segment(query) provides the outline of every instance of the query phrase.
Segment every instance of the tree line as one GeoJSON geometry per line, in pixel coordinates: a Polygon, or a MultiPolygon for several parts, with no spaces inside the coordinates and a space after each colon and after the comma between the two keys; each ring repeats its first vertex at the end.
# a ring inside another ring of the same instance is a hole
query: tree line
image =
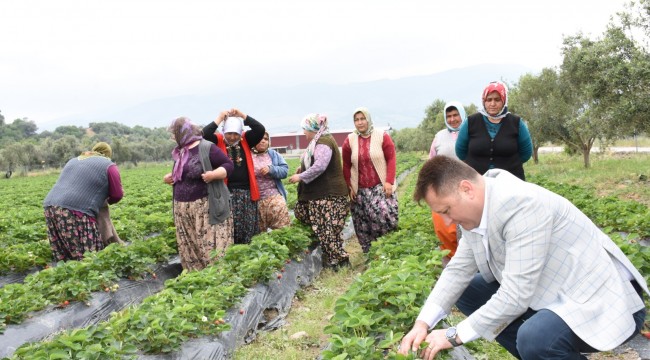
{"type": "MultiPolygon", "coordinates": [[[[624,11],[614,16],[601,36],[593,39],[580,33],[563,38],[561,66],[544,68],[539,74],[525,74],[515,83],[509,85],[509,110],[523,118],[529,127],[534,147],[533,160],[537,162],[537,152],[540,146],[548,142],[564,145],[568,152],[583,155],[585,168],[590,166],[590,151],[596,141],[605,146],[614,140],[641,134],[650,134],[650,8],[650,0],[641,0],[627,5],[624,11]]],[[[17,119],[8,125],[0,112],[0,169],[7,171],[29,171],[36,168],[61,167],[71,158],[91,148],[98,140],[110,143],[113,149],[113,160],[118,163],[149,161],[168,161],[174,144],[165,128],[129,127],[115,122],[90,123],[88,128],[73,126],[60,126],[52,132],[46,131],[38,134],[36,123],[27,119],[17,119]]],[[[417,128],[406,128],[394,132],[393,136],[398,151],[427,151],[436,132],[444,128],[443,111],[445,100],[436,99],[426,108],[424,118],[417,128]]],[[[476,113],[476,104],[466,104],[466,114],[476,113]]]]}
{"type": "MultiPolygon", "coordinates": [[[[548,142],[563,144],[569,153],[582,155],[585,167],[590,167],[590,151],[595,141],[605,146],[617,139],[644,134],[650,134],[650,11],[650,0],[642,0],[626,5],[626,10],[614,16],[601,36],[593,39],[581,34],[564,37],[562,47],[563,60],[560,66],[543,69],[539,74],[526,74],[510,87],[508,104],[510,111],[521,116],[527,123],[532,137],[534,149],[533,160],[537,162],[537,153],[540,146],[548,142]]],[[[425,118],[416,129],[402,129],[394,133],[394,139],[398,150],[428,151],[434,134],[445,126],[443,115],[445,100],[437,99],[425,110],[425,118]]],[[[476,104],[466,104],[467,114],[476,113],[476,104]]]]}
{"type": "Polygon", "coordinates": [[[77,126],[59,126],[53,132],[45,131],[37,134],[37,126],[33,121],[26,119],[17,119],[9,124],[5,123],[4,117],[0,112],[0,169],[9,172],[20,172],[25,173],[32,170],[48,168],[60,168],[71,158],[91,149],[98,142],[103,141],[111,144],[113,152],[112,160],[119,164],[130,162],[136,165],[142,161],[168,161],[171,157],[171,152],[175,144],[165,128],[147,128],[140,126],[130,127],[114,122],[90,123],[88,128],[77,126]]]}

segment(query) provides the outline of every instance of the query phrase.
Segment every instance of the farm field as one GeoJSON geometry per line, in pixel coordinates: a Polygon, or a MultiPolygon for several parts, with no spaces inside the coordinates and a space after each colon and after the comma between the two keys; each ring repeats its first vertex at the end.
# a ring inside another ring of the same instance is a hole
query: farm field
{"type": "MultiPolygon", "coordinates": [[[[121,170],[126,198],[110,209],[118,232],[130,245],[126,247],[113,245],[81,262],[70,262],[52,267],[41,205],[42,199],[56,180],[57,174],[0,180],[0,200],[5,206],[0,218],[0,274],[34,272],[23,281],[4,285],[0,290],[0,332],[29,318],[38,310],[60,311],[67,302],[86,301],[92,293],[112,289],[119,279],[130,278],[137,280],[153,277],[151,267],[170,258],[175,252],[175,240],[171,215],[171,188],[160,181],[172,164],[147,165],[121,170]]],[[[277,231],[258,237],[252,246],[234,246],[223,262],[201,272],[185,274],[167,282],[163,291],[148,298],[142,303],[114,314],[108,319],[86,328],[64,332],[45,342],[37,342],[19,349],[13,356],[26,359],[47,358],[120,358],[131,355],[174,351],[189,338],[217,335],[228,328],[228,324],[213,324],[213,320],[221,320],[225,311],[235,306],[248,287],[272,279],[286,260],[298,256],[310,242],[310,231],[295,224],[286,231],[277,231]]],[[[431,230],[428,210],[409,203],[410,188],[404,186],[400,200],[400,230],[382,240],[367,260],[357,260],[366,278],[363,288],[355,278],[347,291],[336,303],[331,324],[324,324],[327,339],[335,346],[325,356],[331,358],[360,348],[373,353],[383,348],[390,358],[390,350],[417,313],[422,294],[432,283],[416,279],[419,272],[439,271],[439,257],[431,230]],[[393,316],[386,324],[367,312],[351,321],[349,317],[361,301],[356,297],[396,290],[405,294],[403,299],[398,296],[390,303],[393,316]],[[389,289],[366,287],[392,278],[413,287],[389,289]],[[377,331],[381,331],[383,342],[376,344],[368,338],[376,339],[377,331]],[[420,262],[423,267],[412,267],[411,261],[420,262]],[[366,315],[373,319],[370,325],[365,322],[366,315]],[[404,241],[416,241],[413,245],[405,245],[404,241]],[[413,252],[403,253],[407,247],[413,252]],[[423,256],[427,261],[415,260],[423,256]]],[[[605,182],[624,184],[634,178],[631,171],[613,172],[601,177],[600,173],[610,170],[599,169],[597,175],[568,168],[552,170],[572,163],[568,160],[543,157],[540,165],[526,165],[532,181],[542,183],[583,206],[592,219],[613,233],[626,232],[631,243],[616,235],[621,246],[644,274],[650,274],[648,253],[632,242],[648,236],[647,185],[632,183],[615,191],[595,185],[605,182]],[[579,179],[593,178],[593,184],[580,185],[579,179]]],[[[400,154],[398,173],[422,163],[422,157],[414,154],[400,154]]],[[[630,169],[642,169],[649,159],[613,159],[612,165],[631,162],[630,169]]],[[[295,186],[287,185],[290,207],[295,201],[295,186]]],[[[297,166],[297,159],[290,159],[291,173],[297,166]]],[[[593,162],[594,168],[600,163],[600,159],[593,162]]]]}
{"type": "MultiPolygon", "coordinates": [[[[237,350],[235,359],[274,359],[281,355],[286,359],[315,359],[329,343],[330,334],[323,330],[332,324],[341,325],[337,322],[330,319],[341,314],[335,310],[335,304],[349,301],[356,289],[348,292],[349,285],[370,281],[367,269],[375,264],[368,264],[364,255],[359,253],[358,245],[353,238],[345,248],[352,253],[357,253],[352,262],[353,266],[349,271],[336,273],[328,271],[324,272],[319,279],[295,300],[292,312],[287,319],[287,325],[278,331],[261,334],[255,342],[237,350]],[[291,338],[300,333],[304,336],[291,338]]],[[[588,177],[590,182],[597,186],[584,182],[585,192],[573,190],[574,199],[579,195],[591,200],[595,205],[602,204],[599,200],[609,187],[606,183],[627,183],[636,178],[635,172],[649,171],[650,161],[648,155],[599,159],[593,163],[594,169],[588,170],[583,169],[580,158],[570,158],[564,155],[544,154],[539,165],[527,164],[526,172],[543,180],[542,173],[550,180],[578,186],[588,177]]],[[[471,354],[477,359],[514,359],[494,343],[479,341],[469,347],[471,354]]],[[[422,224],[407,224],[401,221],[406,217],[400,213],[400,227],[405,226],[414,231],[401,239],[416,237],[418,233],[426,234],[425,245],[433,235],[428,212],[424,211],[416,215],[422,224]]],[[[636,181],[626,188],[620,187],[620,201],[635,198],[647,201],[650,197],[639,196],[650,184],[636,181]]],[[[589,359],[603,359],[634,360],[640,358],[634,350],[621,349],[622,353],[614,352],[592,355],[589,359]]],[[[398,190],[400,201],[400,212],[404,211],[412,193],[407,180],[398,190]]],[[[631,255],[638,267],[647,269],[642,273],[647,274],[648,255],[643,256],[631,255]]],[[[622,243],[628,250],[628,254],[642,252],[638,246],[622,243]]],[[[450,321],[455,324],[462,319],[462,314],[457,313],[452,316],[450,321]]],[[[393,240],[388,237],[376,245],[383,247],[393,240]]],[[[648,217],[647,208],[640,207],[640,217],[648,217]]],[[[571,186],[565,192],[565,196],[572,196],[571,186]]],[[[391,330],[398,331],[400,327],[394,326],[391,330]]],[[[352,321],[351,317],[346,320],[352,321]]]]}

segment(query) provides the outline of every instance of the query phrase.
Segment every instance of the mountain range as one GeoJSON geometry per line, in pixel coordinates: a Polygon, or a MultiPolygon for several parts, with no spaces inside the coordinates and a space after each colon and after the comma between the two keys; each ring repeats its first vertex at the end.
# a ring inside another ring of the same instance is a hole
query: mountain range
{"type": "Polygon", "coordinates": [[[93,122],[116,122],[131,126],[139,125],[150,128],[167,126],[177,116],[187,116],[198,124],[206,124],[214,119],[220,111],[236,107],[263,123],[271,134],[298,131],[301,119],[308,113],[317,112],[327,114],[331,129],[353,129],[352,115],[355,108],[362,106],[368,107],[375,126],[390,126],[396,129],[417,126],[425,116],[425,109],[436,99],[460,101],[464,104],[479,104],[481,90],[492,80],[503,80],[510,84],[517,82],[520,76],[534,70],[525,66],[509,64],[483,64],[470,67],[454,69],[428,75],[342,84],[313,83],[287,87],[264,86],[229,90],[207,90],[203,93],[182,95],[143,102],[134,106],[121,108],[117,105],[110,111],[87,113],[55,120],[47,124],[43,130],[52,130],[61,125],[73,125],[81,126],[93,122]]]}

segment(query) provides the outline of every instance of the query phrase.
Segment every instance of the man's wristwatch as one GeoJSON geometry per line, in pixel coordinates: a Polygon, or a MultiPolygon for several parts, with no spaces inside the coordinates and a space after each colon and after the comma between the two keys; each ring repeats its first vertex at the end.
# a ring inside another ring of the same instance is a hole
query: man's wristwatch
{"type": "Polygon", "coordinates": [[[445,335],[447,339],[452,345],[454,347],[460,346],[462,344],[460,344],[456,341],[457,335],[457,331],[456,327],[450,327],[446,329],[445,335]]]}

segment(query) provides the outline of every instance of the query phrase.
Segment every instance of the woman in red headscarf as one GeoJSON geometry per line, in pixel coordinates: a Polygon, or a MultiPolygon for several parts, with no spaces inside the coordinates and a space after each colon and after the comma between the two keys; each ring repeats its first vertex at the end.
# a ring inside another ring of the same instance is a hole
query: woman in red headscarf
{"type": "Polygon", "coordinates": [[[455,147],[456,155],[481,174],[492,168],[498,168],[506,170],[525,181],[523,165],[532,155],[533,147],[529,131],[524,121],[520,117],[509,112],[507,104],[507,88],[504,83],[496,81],[488,84],[482,94],[482,107],[479,112],[468,117],[467,121],[461,125],[455,147]]]}

